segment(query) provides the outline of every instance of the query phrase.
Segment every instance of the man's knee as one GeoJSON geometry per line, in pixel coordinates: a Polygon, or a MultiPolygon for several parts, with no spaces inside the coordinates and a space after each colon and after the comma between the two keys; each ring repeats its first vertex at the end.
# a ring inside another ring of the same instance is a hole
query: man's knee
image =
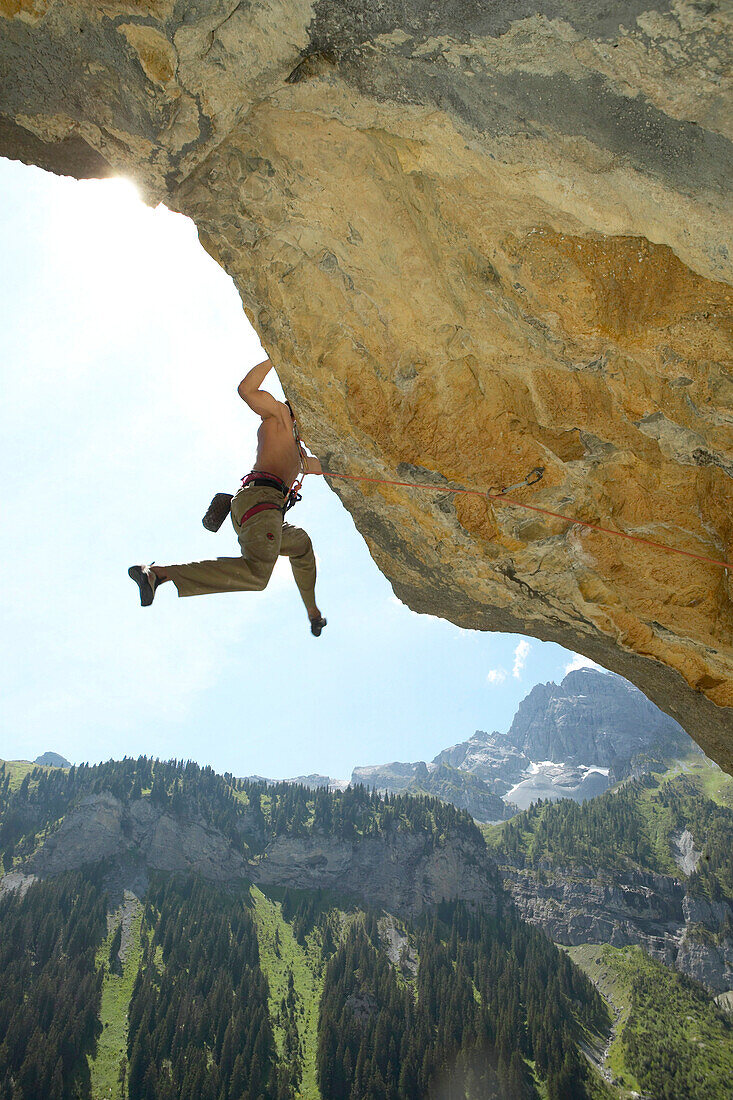
{"type": "Polygon", "coordinates": [[[280,552],[286,554],[288,558],[307,558],[309,554],[313,553],[313,542],[311,542],[308,532],[299,527],[293,527],[287,533],[287,538],[283,537],[283,546],[280,552]]]}
{"type": "Polygon", "coordinates": [[[243,555],[241,561],[241,571],[243,582],[243,587],[255,591],[262,591],[267,587],[278,557],[266,558],[243,555]]]}
{"type": "Polygon", "coordinates": [[[249,565],[254,578],[255,590],[262,591],[267,587],[273,572],[276,560],[263,562],[260,561],[250,562],[249,565]]]}
{"type": "Polygon", "coordinates": [[[306,532],[303,532],[302,544],[297,555],[300,558],[309,556],[313,554],[313,548],[311,539],[306,532]]]}

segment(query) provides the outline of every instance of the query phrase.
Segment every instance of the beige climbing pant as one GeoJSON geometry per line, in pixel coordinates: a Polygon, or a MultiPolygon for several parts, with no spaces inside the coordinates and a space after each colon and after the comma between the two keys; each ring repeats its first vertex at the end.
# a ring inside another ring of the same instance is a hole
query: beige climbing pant
{"type": "Polygon", "coordinates": [[[241,557],[225,557],[190,563],[163,566],[181,597],[222,592],[245,591],[260,591],[266,588],[278,557],[289,557],[295,581],[307,610],[315,608],[316,563],[311,541],[304,530],[283,522],[282,508],[284,501],[283,494],[274,488],[250,485],[241,489],[232,499],[231,518],[241,549],[241,557]],[[277,504],[277,508],[262,510],[242,524],[241,519],[248,510],[261,503],[277,504]]]}

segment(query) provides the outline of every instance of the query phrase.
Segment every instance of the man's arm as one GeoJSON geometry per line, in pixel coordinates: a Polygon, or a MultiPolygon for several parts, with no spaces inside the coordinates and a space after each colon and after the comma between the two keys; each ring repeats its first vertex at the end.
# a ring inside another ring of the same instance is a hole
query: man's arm
{"type": "Polygon", "coordinates": [[[263,419],[279,415],[279,407],[281,403],[269,392],[259,388],[272,367],[271,360],[267,359],[252,368],[238,386],[238,394],[252,410],[263,419]]]}

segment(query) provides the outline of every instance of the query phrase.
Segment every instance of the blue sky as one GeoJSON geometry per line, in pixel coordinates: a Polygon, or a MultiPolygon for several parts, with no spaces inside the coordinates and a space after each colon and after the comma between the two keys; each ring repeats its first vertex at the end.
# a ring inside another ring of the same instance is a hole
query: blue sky
{"type": "Polygon", "coordinates": [[[3,377],[0,429],[3,494],[0,668],[0,758],[33,758],[49,748],[77,763],[131,755],[191,758],[225,772],[283,777],[316,772],[346,779],[354,766],[426,758],[480,729],[506,731],[518,704],[535,683],[558,679],[585,661],[555,645],[510,635],[463,631],[439,619],[414,614],[397,601],[337,497],[318,479],[310,479],[292,520],[309,530],[319,566],[318,599],[329,625],[320,639],[312,639],[288,566],[282,563],[265,592],[178,599],[171,584],[160,591],[152,608],[142,610],[126,567],[140,561],[174,562],[236,553],[236,540],[228,523],[215,537],[199,521],[214,491],[233,491],[252,463],[257,420],[238,398],[235,386],[264,353],[241,308],[234,284],[198,244],[194,224],[177,214],[145,207],[127,181],[73,181],[0,159],[0,250],[4,283],[0,303],[0,353],[3,377]]]}

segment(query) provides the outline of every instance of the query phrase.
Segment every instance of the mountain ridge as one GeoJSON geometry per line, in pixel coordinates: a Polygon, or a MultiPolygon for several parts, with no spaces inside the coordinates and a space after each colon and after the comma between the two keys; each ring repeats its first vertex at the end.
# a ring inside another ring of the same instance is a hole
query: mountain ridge
{"type": "Polygon", "coordinates": [[[654,958],[703,983],[712,993],[723,994],[733,988],[733,884],[729,853],[733,827],[733,783],[722,774],[719,800],[708,797],[716,766],[693,757],[687,766],[660,773],[649,772],[583,804],[568,802],[539,803],[502,825],[483,829],[505,885],[525,919],[541,926],[554,941],[569,946],[604,942],[617,947],[640,945],[654,958]],[[682,853],[694,856],[689,862],[682,853]]]}
{"type": "MultiPolygon", "coordinates": [[[[585,668],[568,672],[559,685],[552,681],[535,685],[520,703],[507,733],[477,731],[469,738],[440,751],[429,764],[422,761],[358,767],[352,771],[352,781],[390,791],[423,789],[427,778],[437,768],[445,765],[484,781],[494,794],[523,809],[539,797],[561,798],[568,797],[581,801],[598,794],[630,772],[634,758],[641,752],[657,750],[666,758],[677,752],[688,754],[699,750],[678,723],[655,707],[640,691],[616,675],[585,668]]],[[[459,802],[473,813],[481,804],[472,807],[466,791],[459,802]]],[[[490,820],[479,812],[473,815],[482,822],[490,820]]],[[[496,813],[495,820],[508,813],[496,813]]]]}
{"type": "Polygon", "coordinates": [[[481,835],[468,815],[435,798],[383,799],[358,787],[335,793],[280,783],[274,787],[218,776],[209,769],[138,759],[63,771],[37,772],[33,788],[29,772],[17,792],[10,792],[9,773],[0,768],[0,784],[6,810],[0,833],[3,867],[14,876],[0,887],[77,870],[89,863],[104,863],[117,889],[140,888],[150,871],[193,872],[218,884],[245,882],[304,889],[331,888],[382,905],[399,914],[414,915],[448,897],[493,905],[497,880],[481,835]]]}
{"type": "MultiPolygon", "coordinates": [[[[500,822],[538,798],[572,798],[580,801],[594,797],[633,771],[633,761],[640,754],[657,751],[661,759],[670,759],[675,752],[685,755],[700,751],[678,723],[656,707],[640,691],[617,675],[583,667],[567,673],[558,685],[554,680],[536,684],[520,702],[507,732],[477,730],[469,738],[439,751],[429,763],[422,760],[353,767],[349,781],[317,773],[273,780],[256,774],[244,779],[273,786],[281,783],[336,790],[359,784],[384,792],[434,795],[470,812],[479,823],[500,822]]],[[[53,753],[45,754],[50,759],[64,760],[53,753]]]]}

